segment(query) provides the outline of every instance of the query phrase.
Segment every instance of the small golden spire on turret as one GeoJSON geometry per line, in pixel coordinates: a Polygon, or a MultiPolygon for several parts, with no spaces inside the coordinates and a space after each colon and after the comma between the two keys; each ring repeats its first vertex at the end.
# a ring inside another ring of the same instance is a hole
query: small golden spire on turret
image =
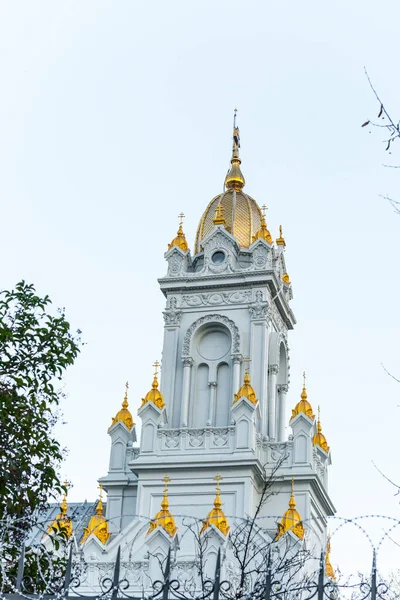
{"type": "Polygon", "coordinates": [[[234,398],[233,405],[242,397],[246,398],[253,404],[257,404],[258,400],[255,392],[253,388],[250,383],[250,377],[249,373],[248,366],[249,359],[245,359],[246,365],[245,373],[244,378],[244,384],[240,388],[236,394],[234,394],[234,398]]]}
{"type": "Polygon", "coordinates": [[[307,399],[306,382],[306,375],[304,370],[303,375],[303,387],[301,395],[301,399],[296,405],[292,412],[291,420],[300,413],[304,413],[308,417],[313,420],[315,419],[315,415],[313,414],[313,410],[310,404],[307,399]]]}
{"type": "Polygon", "coordinates": [[[276,538],[277,540],[288,531],[292,531],[299,539],[303,539],[304,535],[304,528],[301,517],[296,508],[296,504],[294,492],[294,479],[292,476],[292,485],[291,494],[289,502],[289,508],[284,514],[280,523],[278,523],[278,532],[276,538]]]}
{"type": "Polygon", "coordinates": [[[265,204],[261,207],[262,214],[261,219],[261,224],[260,228],[256,234],[252,236],[252,243],[261,238],[268,242],[270,244],[274,243],[273,242],[270,232],[267,227],[266,220],[266,212],[267,208],[265,204]]]}
{"type": "Polygon", "coordinates": [[[108,522],[103,514],[103,510],[102,493],[103,488],[102,484],[99,484],[99,499],[96,508],[96,512],[89,521],[88,526],[84,528],[84,533],[80,543],[83,544],[86,540],[90,534],[94,534],[99,540],[102,544],[106,544],[111,534],[109,533],[108,528],[108,522]]]}
{"type": "Polygon", "coordinates": [[[153,381],[152,385],[152,389],[148,392],[144,398],[142,398],[142,403],[141,407],[145,405],[146,403],[151,402],[155,405],[161,410],[165,405],[164,399],[161,393],[158,388],[159,383],[158,382],[158,368],[160,364],[157,360],[152,364],[155,369],[153,381]]]}
{"type": "Polygon", "coordinates": [[[336,580],[336,576],[332,565],[330,559],[331,545],[330,540],[330,536],[328,536],[326,551],[325,562],[325,572],[326,576],[334,580],[336,580]]]}
{"type": "Polygon", "coordinates": [[[170,482],[170,478],[166,475],[163,480],[165,485],[163,492],[163,498],[161,504],[161,510],[159,511],[151,522],[148,530],[147,535],[153,531],[159,526],[163,527],[168,534],[172,537],[176,534],[177,528],[175,521],[169,510],[169,503],[167,494],[168,490],[168,483],[170,482]]]}
{"type": "Polygon", "coordinates": [[[285,284],[290,285],[291,281],[290,283],[290,278],[288,274],[289,273],[284,273],[282,276],[282,280],[285,284]]]}
{"type": "Polygon", "coordinates": [[[276,239],[276,243],[277,245],[281,245],[285,247],[286,245],[285,239],[283,237],[282,229],[282,225],[280,225],[279,228],[279,238],[276,239]]]}
{"type": "Polygon", "coordinates": [[[320,406],[318,406],[318,411],[317,432],[313,437],[313,445],[315,446],[317,445],[321,447],[325,452],[329,453],[329,447],[327,443],[326,437],[322,433],[322,428],[320,420],[320,406]]]}
{"type": "Polygon", "coordinates": [[[183,220],[185,216],[182,211],[178,216],[179,220],[179,227],[177,233],[177,235],[168,246],[168,250],[170,250],[173,246],[177,246],[178,247],[185,252],[188,250],[188,246],[185,235],[183,231],[183,220]]]}
{"type": "Polygon", "coordinates": [[[48,534],[54,533],[54,529],[65,532],[66,536],[69,538],[72,533],[73,527],[71,519],[67,515],[68,508],[67,501],[67,492],[70,486],[70,482],[66,480],[63,485],[64,489],[64,492],[62,500],[60,504],[60,513],[56,516],[54,520],[49,526],[47,530],[48,534]]]}
{"type": "Polygon", "coordinates": [[[216,485],[216,496],[214,502],[214,507],[209,513],[205,521],[203,521],[203,526],[200,533],[203,533],[210,525],[214,525],[217,528],[226,536],[230,528],[228,522],[228,520],[224,513],[222,509],[222,503],[220,495],[220,486],[221,476],[218,472],[215,477],[216,485]]]}
{"type": "Polygon", "coordinates": [[[125,388],[125,394],[124,399],[122,403],[122,408],[117,412],[116,416],[112,418],[112,422],[109,428],[109,430],[118,422],[122,422],[126,426],[128,430],[131,430],[134,424],[132,416],[128,408],[128,391],[129,385],[126,381],[125,388]]]}
{"type": "Polygon", "coordinates": [[[239,129],[236,125],[236,117],[237,109],[235,108],[234,112],[233,135],[233,147],[232,152],[231,167],[225,179],[225,185],[227,189],[232,190],[241,191],[245,184],[245,180],[240,168],[241,161],[239,157],[240,140],[239,129]]]}
{"type": "Polygon", "coordinates": [[[225,218],[223,214],[224,208],[221,204],[220,201],[217,205],[214,218],[213,221],[214,225],[223,225],[225,228],[226,223],[225,218]]]}

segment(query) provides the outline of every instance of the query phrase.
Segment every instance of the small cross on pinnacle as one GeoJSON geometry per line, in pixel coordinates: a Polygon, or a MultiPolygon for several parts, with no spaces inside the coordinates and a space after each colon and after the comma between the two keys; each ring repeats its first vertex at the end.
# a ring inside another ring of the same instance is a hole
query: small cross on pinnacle
{"type": "Polygon", "coordinates": [[[100,482],[98,487],[99,491],[99,499],[102,500],[103,486],[100,482]]]}
{"type": "Polygon", "coordinates": [[[127,398],[128,394],[129,385],[128,380],[125,385],[125,395],[127,398]]]}
{"type": "Polygon", "coordinates": [[[306,387],[306,373],[307,372],[303,371],[303,387],[306,387]]]}
{"type": "Polygon", "coordinates": [[[221,475],[218,472],[214,478],[217,484],[216,487],[216,489],[219,493],[220,489],[220,482],[222,479],[221,475]]]}
{"type": "Polygon", "coordinates": [[[180,220],[179,225],[182,225],[183,224],[183,220],[185,217],[184,213],[182,211],[178,216],[178,217],[180,220]]]}
{"type": "Polygon", "coordinates": [[[264,203],[261,208],[263,217],[267,216],[266,215],[266,211],[268,210],[268,208],[264,203]]]}
{"type": "Polygon", "coordinates": [[[153,364],[152,366],[155,368],[155,371],[154,375],[157,376],[158,374],[158,369],[160,365],[159,361],[157,359],[153,364]]]}
{"type": "Polygon", "coordinates": [[[168,475],[165,475],[164,479],[163,477],[163,482],[165,483],[165,487],[164,491],[165,493],[168,489],[168,484],[171,480],[168,475]]]}
{"type": "Polygon", "coordinates": [[[243,359],[243,361],[245,364],[245,369],[248,373],[249,369],[249,367],[250,359],[251,358],[247,357],[243,359]]]}

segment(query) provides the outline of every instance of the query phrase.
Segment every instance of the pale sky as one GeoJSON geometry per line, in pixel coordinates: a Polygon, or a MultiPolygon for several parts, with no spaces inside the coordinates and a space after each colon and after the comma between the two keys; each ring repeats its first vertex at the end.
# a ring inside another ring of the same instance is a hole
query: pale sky
{"type": "Polygon", "coordinates": [[[140,400],[151,386],[153,361],[161,356],[164,301],[156,280],[167,272],[163,254],[176,232],[179,211],[186,213],[184,228],[192,248],[197,222],[210,199],[220,191],[229,164],[233,107],[238,106],[245,191],[268,208],[268,226],[275,238],[281,223],[287,243],[286,260],[294,291],[292,307],[299,323],[289,337],[292,375],[287,408],[294,406],[300,396],[303,368],[307,370],[309,399],[315,410],[320,403],[323,429],[333,452],[329,492],[340,516],[377,513],[400,517],[399,498],[374,468],[372,460],[400,485],[398,438],[400,386],[386,375],[380,363],[400,377],[399,345],[400,329],[399,294],[400,218],[379,195],[387,193],[400,200],[399,170],[382,168],[382,163],[400,164],[400,143],[392,156],[385,154],[380,132],[359,126],[379,110],[365,77],[364,65],[394,118],[400,118],[400,82],[398,76],[400,4],[396,1],[246,1],[132,1],[70,0],[28,1],[0,0],[0,194],[2,201],[2,288],[9,288],[22,278],[35,284],[39,293],[50,295],[56,306],[64,306],[73,327],[82,329],[86,345],[66,379],[67,398],[62,407],[65,423],[57,430],[69,453],[62,474],[72,480],[71,501],[96,498],[97,478],[107,472],[110,442],[106,431],[123,398],[125,380],[130,381],[130,403],[135,419],[140,400]]]}

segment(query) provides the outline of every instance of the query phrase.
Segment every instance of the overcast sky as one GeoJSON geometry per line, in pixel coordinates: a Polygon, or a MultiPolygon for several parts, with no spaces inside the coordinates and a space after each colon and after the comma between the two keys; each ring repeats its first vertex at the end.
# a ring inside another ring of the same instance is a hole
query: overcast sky
{"type": "Polygon", "coordinates": [[[400,200],[399,170],[382,168],[382,163],[396,164],[396,154],[385,155],[381,132],[359,126],[379,110],[364,74],[364,65],[393,116],[400,118],[400,81],[398,76],[400,4],[396,1],[204,1],[31,1],[0,1],[0,167],[2,286],[8,288],[23,278],[51,296],[56,306],[64,306],[74,328],[81,328],[86,345],[66,380],[67,398],[62,408],[65,422],[58,432],[69,453],[62,473],[73,481],[70,500],[95,499],[98,477],[107,473],[109,452],[108,427],[123,398],[125,380],[130,381],[130,404],[135,417],[141,398],[151,387],[152,362],[161,356],[164,301],[156,280],[166,272],[163,254],[176,232],[178,212],[185,211],[184,229],[191,247],[199,218],[210,199],[220,191],[230,158],[233,107],[237,106],[242,146],[242,168],[247,184],[245,190],[268,208],[268,224],[274,238],[281,222],[287,242],[286,260],[294,291],[293,309],[299,323],[290,335],[291,375],[288,409],[300,398],[303,368],[307,370],[309,399],[315,410],[320,403],[323,429],[333,452],[329,491],[340,516],[375,513],[400,516],[399,498],[372,465],[372,461],[400,484],[399,449],[400,385],[384,373],[381,363],[400,377],[399,342],[400,337],[399,278],[400,218],[379,195],[387,193],[400,200]]]}

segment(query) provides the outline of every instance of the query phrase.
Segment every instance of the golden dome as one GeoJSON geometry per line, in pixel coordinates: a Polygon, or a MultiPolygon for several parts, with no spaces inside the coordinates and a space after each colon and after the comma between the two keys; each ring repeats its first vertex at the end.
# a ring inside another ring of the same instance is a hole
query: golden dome
{"type": "Polygon", "coordinates": [[[102,544],[106,544],[111,534],[108,531],[108,522],[103,514],[102,491],[102,484],[99,485],[100,491],[99,500],[97,504],[96,510],[96,514],[92,516],[89,521],[88,526],[84,528],[84,534],[80,543],[83,544],[86,540],[90,534],[94,534],[99,540],[102,544]]]}
{"type": "Polygon", "coordinates": [[[248,370],[246,368],[244,379],[244,383],[236,394],[234,394],[234,400],[233,405],[242,397],[246,398],[252,403],[256,405],[258,401],[255,392],[253,388],[250,384],[250,378],[248,370]]]}
{"type": "Polygon", "coordinates": [[[270,244],[274,243],[273,242],[270,232],[267,227],[265,215],[265,211],[267,207],[265,205],[262,207],[262,211],[261,224],[260,228],[257,232],[252,238],[252,242],[254,242],[258,239],[263,239],[269,243],[270,244]]]}
{"type": "Polygon", "coordinates": [[[158,377],[157,379],[159,362],[155,361],[153,365],[155,367],[154,380],[153,378],[152,388],[146,395],[142,400],[142,404],[141,407],[145,405],[146,403],[151,402],[155,405],[161,410],[165,405],[165,403],[162,395],[158,388],[159,383],[158,382],[158,377]]]}
{"type": "Polygon", "coordinates": [[[277,540],[288,531],[292,531],[299,539],[303,539],[304,535],[304,528],[301,517],[296,508],[296,504],[294,494],[294,478],[292,478],[292,490],[289,502],[289,508],[284,514],[280,523],[278,523],[278,532],[276,538],[277,540]]]}
{"type": "Polygon", "coordinates": [[[177,528],[174,519],[169,510],[169,504],[167,495],[168,489],[168,483],[170,480],[167,474],[164,478],[165,486],[163,492],[163,499],[161,503],[161,510],[159,511],[151,522],[148,530],[147,535],[153,531],[159,526],[163,527],[168,534],[173,537],[177,530],[177,528]]]}
{"type": "Polygon", "coordinates": [[[134,424],[133,420],[132,415],[128,409],[128,391],[129,385],[126,381],[126,389],[124,399],[122,404],[122,408],[117,412],[116,416],[112,418],[112,422],[109,428],[109,430],[118,422],[122,422],[126,426],[128,430],[131,430],[134,424]]]}
{"type": "Polygon", "coordinates": [[[317,433],[313,436],[313,445],[315,446],[317,445],[321,447],[325,452],[329,453],[329,447],[327,443],[326,437],[322,433],[322,428],[320,420],[320,407],[318,407],[317,433]]]}
{"type": "Polygon", "coordinates": [[[177,233],[177,235],[168,246],[168,250],[170,250],[173,246],[177,246],[178,247],[185,252],[188,250],[188,246],[185,235],[183,231],[183,221],[184,215],[182,212],[179,216],[180,221],[179,226],[177,233]]]}
{"type": "Polygon", "coordinates": [[[203,523],[203,526],[200,533],[203,533],[210,525],[214,525],[217,528],[226,536],[230,528],[228,522],[228,520],[224,513],[222,509],[222,504],[220,496],[220,489],[219,482],[221,481],[221,477],[218,473],[215,478],[217,482],[216,489],[216,496],[214,502],[214,507],[209,513],[206,519],[203,523]]]}
{"type": "Polygon", "coordinates": [[[303,413],[312,420],[316,419],[315,418],[311,405],[307,399],[307,395],[305,383],[306,376],[304,372],[303,375],[304,380],[303,385],[303,389],[301,395],[301,399],[296,405],[294,409],[292,409],[292,413],[291,420],[296,416],[301,413],[303,413]]]}
{"type": "Polygon", "coordinates": [[[231,168],[225,179],[226,191],[211,200],[201,218],[197,230],[195,244],[195,253],[201,252],[200,243],[215,227],[214,221],[217,207],[221,207],[225,221],[225,227],[236,239],[240,247],[247,248],[253,243],[253,237],[259,232],[262,222],[262,214],[257,202],[251,197],[243,192],[245,180],[240,169],[239,146],[240,148],[239,130],[236,126],[236,110],[233,131],[233,147],[231,163],[231,168]]]}
{"type": "MultiPolygon", "coordinates": [[[[72,535],[73,528],[71,519],[67,515],[68,508],[67,501],[67,493],[65,490],[62,501],[60,505],[60,513],[56,516],[54,520],[47,529],[47,533],[50,534],[54,533],[54,528],[58,531],[64,532],[68,539],[72,535]]],[[[69,484],[66,480],[63,485],[67,491],[69,484]]]]}

